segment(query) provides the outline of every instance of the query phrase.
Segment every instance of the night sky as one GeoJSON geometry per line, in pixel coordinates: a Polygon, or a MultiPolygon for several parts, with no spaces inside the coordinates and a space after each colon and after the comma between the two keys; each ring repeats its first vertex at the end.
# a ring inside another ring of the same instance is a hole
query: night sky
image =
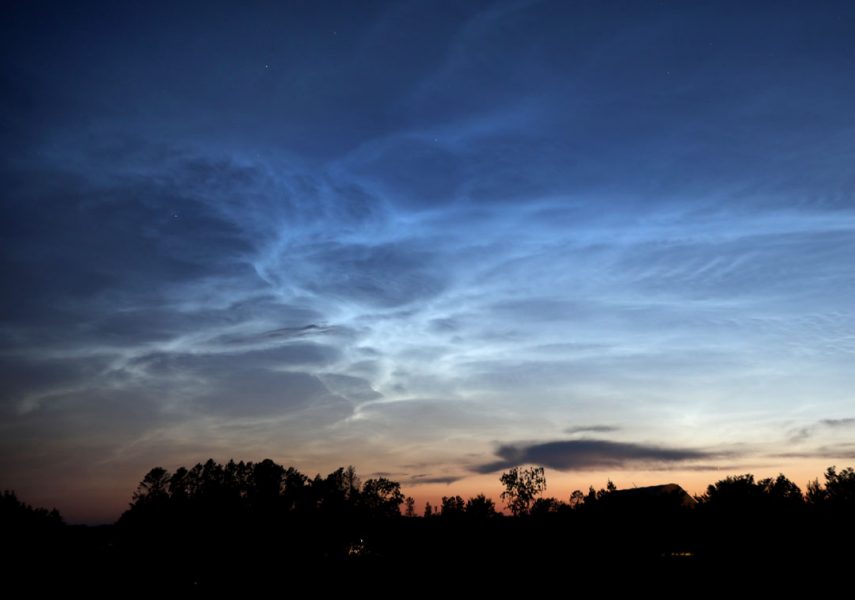
{"type": "Polygon", "coordinates": [[[674,481],[693,491],[730,473],[787,474],[802,486],[828,466],[855,463],[855,6],[846,2],[271,2],[267,3],[33,2],[4,2],[0,22],[0,486],[37,505],[57,506],[71,522],[112,522],[126,507],[136,483],[152,466],[176,467],[208,459],[273,459],[313,475],[353,463],[364,476],[380,473],[399,481],[420,502],[449,494],[497,493],[500,470],[523,464],[543,465],[554,496],[613,479],[619,487],[674,481]]]}

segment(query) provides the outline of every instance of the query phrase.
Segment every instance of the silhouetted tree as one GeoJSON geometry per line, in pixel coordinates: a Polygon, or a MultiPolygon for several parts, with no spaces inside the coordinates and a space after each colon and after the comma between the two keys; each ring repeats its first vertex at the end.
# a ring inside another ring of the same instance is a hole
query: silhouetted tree
{"type": "Polygon", "coordinates": [[[168,493],[171,499],[174,501],[183,503],[191,496],[192,492],[190,488],[190,479],[188,470],[184,467],[179,467],[169,479],[168,484],[168,493]]]}
{"type": "Polygon", "coordinates": [[[452,518],[461,517],[465,511],[465,503],[462,497],[458,496],[444,497],[441,499],[441,517],[452,518]]]}
{"type": "Polygon", "coordinates": [[[563,503],[555,498],[538,498],[533,503],[530,510],[530,514],[533,516],[540,516],[540,517],[551,514],[557,514],[563,508],[567,506],[563,503]]]}
{"type": "Polygon", "coordinates": [[[293,467],[289,467],[284,471],[282,479],[282,505],[285,510],[292,511],[303,511],[307,510],[309,501],[309,496],[307,488],[308,477],[293,467]]]}
{"type": "Polygon", "coordinates": [[[609,494],[613,493],[613,492],[617,491],[616,485],[608,478],[606,488],[602,488],[596,492],[596,497],[598,500],[603,498],[609,494]]]}
{"type": "Polygon", "coordinates": [[[808,482],[805,496],[808,503],[812,505],[820,505],[826,500],[826,491],[816,477],[813,481],[808,482]]]}
{"type": "Polygon", "coordinates": [[[515,516],[519,516],[528,514],[532,503],[536,497],[546,489],[546,481],[543,467],[535,467],[523,468],[515,467],[505,473],[499,478],[505,489],[500,496],[515,516]]]}
{"type": "Polygon", "coordinates": [[[755,483],[753,474],[744,474],[736,476],[729,476],[715,483],[708,486],[706,492],[697,499],[702,505],[722,510],[756,507],[763,493],[763,489],[755,483]]]}
{"type": "Polygon", "coordinates": [[[838,473],[835,466],[828,467],[824,474],[825,481],[823,486],[817,478],[807,484],[806,499],[809,504],[816,506],[826,505],[830,507],[855,506],[855,469],[848,467],[838,473]]]}
{"type": "Polygon", "coordinates": [[[132,496],[133,504],[138,506],[163,504],[169,499],[170,475],[168,471],[161,467],[155,467],[146,474],[132,496]]]}
{"type": "Polygon", "coordinates": [[[222,466],[212,459],[208,459],[201,467],[198,478],[197,491],[197,495],[199,494],[214,506],[221,501],[222,497],[224,478],[224,470],[222,466]]]}
{"type": "Polygon", "coordinates": [[[575,490],[570,494],[569,505],[572,509],[580,508],[584,504],[585,500],[585,494],[580,490],[575,490]]]}
{"type": "Polygon", "coordinates": [[[825,499],[829,502],[836,505],[845,505],[851,507],[855,507],[855,470],[851,467],[845,468],[838,473],[835,466],[830,466],[825,473],[825,499]]]}
{"type": "Polygon", "coordinates": [[[761,489],[765,498],[770,502],[775,504],[777,508],[783,509],[790,508],[794,508],[804,504],[804,497],[800,489],[797,485],[781,473],[775,478],[767,478],[758,482],[758,485],[761,489]]]}
{"type": "Polygon", "coordinates": [[[405,500],[405,516],[410,518],[415,517],[415,501],[413,497],[408,496],[405,500]]]}
{"type": "Polygon", "coordinates": [[[430,502],[426,502],[423,516],[425,517],[423,518],[429,518],[433,516],[433,510],[432,506],[430,502]]]}
{"type": "Polygon", "coordinates": [[[362,504],[370,516],[391,517],[400,516],[400,506],[404,501],[404,497],[400,489],[400,483],[381,477],[374,479],[370,479],[366,481],[362,488],[361,497],[362,504]]]}
{"type": "Polygon", "coordinates": [[[254,463],[241,461],[237,462],[231,459],[224,469],[224,480],[230,491],[229,494],[242,498],[246,498],[249,489],[252,485],[254,474],[254,463]]]}
{"type": "Polygon", "coordinates": [[[360,492],[361,486],[361,482],[356,473],[356,468],[352,465],[350,465],[342,470],[341,485],[347,499],[350,500],[354,500],[360,492]]]}
{"type": "MultiPolygon", "coordinates": [[[[320,475],[316,476],[311,485],[316,504],[324,513],[344,515],[352,511],[360,501],[360,482],[353,467],[340,468],[328,475],[325,479],[321,479],[320,475]]],[[[365,503],[366,507],[373,499],[369,498],[365,503]]]]}
{"type": "Polygon", "coordinates": [[[17,529],[24,530],[47,528],[55,528],[65,524],[59,512],[55,509],[49,510],[42,508],[36,508],[24,502],[20,501],[14,491],[4,490],[0,496],[0,531],[7,533],[17,529]]]}
{"type": "Polygon", "coordinates": [[[265,459],[254,466],[252,474],[252,484],[249,490],[249,501],[255,508],[267,510],[271,510],[276,507],[281,493],[285,469],[270,459],[265,459]]]}
{"type": "Polygon", "coordinates": [[[741,511],[778,508],[784,510],[788,506],[792,508],[802,505],[804,501],[800,488],[781,473],[775,478],[767,478],[759,481],[755,481],[753,474],[745,474],[736,476],[729,476],[707,487],[706,493],[696,499],[703,505],[722,510],[737,510],[741,511]]]}
{"type": "Polygon", "coordinates": [[[465,510],[468,518],[483,519],[497,516],[497,513],[494,502],[483,494],[479,494],[476,496],[472,497],[467,501],[465,510]]]}
{"type": "Polygon", "coordinates": [[[584,504],[587,506],[591,506],[595,504],[598,498],[598,494],[593,486],[589,486],[589,489],[587,493],[584,497],[584,504]]]}

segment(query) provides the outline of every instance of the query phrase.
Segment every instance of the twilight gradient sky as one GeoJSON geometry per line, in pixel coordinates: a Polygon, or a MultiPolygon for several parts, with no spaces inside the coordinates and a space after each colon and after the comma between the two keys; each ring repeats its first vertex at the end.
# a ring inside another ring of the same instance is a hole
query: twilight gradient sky
{"type": "Polygon", "coordinates": [[[4,2],[0,24],[0,202],[0,488],[13,488],[27,502],[57,506],[72,521],[112,521],[149,467],[268,456],[312,474],[352,463],[364,474],[386,473],[422,501],[451,493],[498,492],[498,471],[517,464],[544,464],[555,497],[610,477],[620,486],[676,480],[692,491],[731,472],[787,473],[802,485],[829,465],[855,462],[855,8],[848,2],[354,2],[160,3],[4,2]]]}

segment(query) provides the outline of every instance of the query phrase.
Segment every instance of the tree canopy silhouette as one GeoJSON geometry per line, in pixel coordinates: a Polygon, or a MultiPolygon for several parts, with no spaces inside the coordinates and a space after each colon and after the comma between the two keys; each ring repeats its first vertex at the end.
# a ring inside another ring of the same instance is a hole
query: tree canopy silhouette
{"type": "Polygon", "coordinates": [[[851,467],[845,468],[838,473],[835,466],[831,466],[824,472],[825,482],[824,488],[816,479],[808,484],[807,497],[808,502],[815,505],[825,504],[838,507],[855,505],[855,470],[851,467]]]}
{"type": "Polygon", "coordinates": [[[527,515],[534,500],[539,495],[546,489],[546,480],[543,467],[531,467],[525,468],[515,467],[501,475],[500,480],[505,489],[501,494],[502,500],[506,502],[507,507],[516,516],[527,515]]]}
{"type": "Polygon", "coordinates": [[[51,529],[64,525],[63,519],[56,509],[35,508],[19,499],[14,491],[6,490],[0,494],[0,531],[7,533],[18,530],[51,529]]]}
{"type": "Polygon", "coordinates": [[[479,494],[467,500],[465,510],[467,516],[474,519],[484,519],[496,517],[498,514],[495,507],[495,504],[492,499],[488,498],[483,494],[479,494]]]}
{"type": "Polygon", "coordinates": [[[141,518],[152,519],[168,518],[180,513],[186,515],[191,507],[195,513],[215,513],[220,516],[234,516],[238,514],[317,515],[362,518],[392,518],[400,516],[400,507],[404,500],[399,483],[382,477],[368,480],[362,483],[353,467],[340,468],[324,477],[317,475],[313,480],[293,468],[286,468],[269,459],[257,463],[229,461],[226,465],[220,465],[211,459],[189,469],[181,467],[171,474],[162,467],[155,467],[146,474],[134,492],[129,509],[121,518],[126,522],[141,518]]]}

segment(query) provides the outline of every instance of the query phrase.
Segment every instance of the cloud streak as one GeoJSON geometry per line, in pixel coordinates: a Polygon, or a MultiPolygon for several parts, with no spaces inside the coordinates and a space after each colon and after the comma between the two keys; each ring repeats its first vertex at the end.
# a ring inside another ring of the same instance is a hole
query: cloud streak
{"type": "Polygon", "coordinates": [[[824,430],[826,431],[837,432],[851,428],[855,428],[855,418],[839,418],[835,419],[822,419],[813,424],[795,429],[790,434],[789,438],[791,442],[796,443],[805,441],[818,435],[824,430]]]}

